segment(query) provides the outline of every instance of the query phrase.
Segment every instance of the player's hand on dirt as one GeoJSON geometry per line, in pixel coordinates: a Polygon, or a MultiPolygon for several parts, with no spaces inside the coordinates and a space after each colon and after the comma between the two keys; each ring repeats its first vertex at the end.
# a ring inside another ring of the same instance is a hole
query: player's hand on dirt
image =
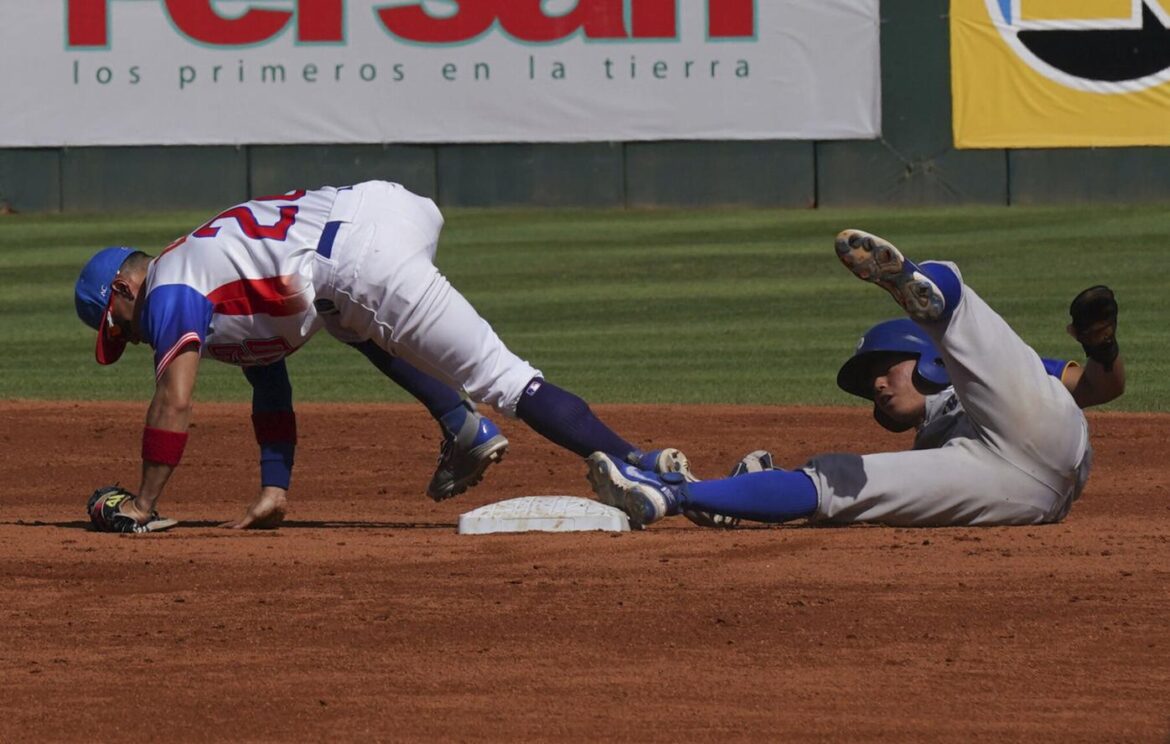
{"type": "Polygon", "coordinates": [[[133,519],[140,524],[148,521],[151,517],[157,514],[151,509],[142,508],[138,504],[139,498],[126,499],[120,506],[120,513],[125,516],[133,519]]]}
{"type": "Polygon", "coordinates": [[[250,505],[242,518],[222,523],[221,527],[233,529],[273,529],[279,526],[283,521],[287,511],[287,490],[269,485],[263,488],[255,501],[250,505]]]}
{"type": "Polygon", "coordinates": [[[137,504],[138,498],[132,493],[115,485],[97,489],[88,499],[86,507],[93,529],[102,532],[127,533],[145,533],[165,530],[177,525],[177,520],[163,518],[150,508],[144,509],[137,504]]]}

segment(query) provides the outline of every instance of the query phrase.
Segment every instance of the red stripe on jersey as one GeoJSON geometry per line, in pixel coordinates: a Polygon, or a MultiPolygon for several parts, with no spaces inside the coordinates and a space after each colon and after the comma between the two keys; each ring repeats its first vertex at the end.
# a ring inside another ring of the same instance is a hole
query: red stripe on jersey
{"type": "Polygon", "coordinates": [[[303,294],[303,288],[297,285],[293,276],[280,276],[260,279],[243,279],[223,285],[207,295],[207,299],[214,305],[213,312],[222,315],[251,315],[264,314],[274,317],[283,317],[295,315],[307,310],[309,304],[303,294]]]}
{"type": "Polygon", "coordinates": [[[173,359],[190,344],[200,344],[200,338],[198,334],[194,332],[188,332],[177,341],[160,359],[156,369],[156,381],[160,378],[173,359]]]}

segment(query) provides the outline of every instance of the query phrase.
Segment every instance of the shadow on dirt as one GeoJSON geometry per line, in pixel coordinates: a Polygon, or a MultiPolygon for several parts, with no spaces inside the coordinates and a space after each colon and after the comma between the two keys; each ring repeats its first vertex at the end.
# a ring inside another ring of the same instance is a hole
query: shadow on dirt
{"type": "MultiPolygon", "coordinates": [[[[278,528],[246,530],[240,532],[270,532],[292,529],[339,529],[356,530],[389,529],[401,530],[414,529],[430,529],[453,530],[458,526],[453,522],[396,522],[374,521],[318,520],[290,520],[282,523],[278,528]]],[[[92,531],[89,520],[60,521],[54,522],[31,520],[0,521],[0,526],[67,529],[92,531]]],[[[185,520],[165,532],[172,533],[194,528],[209,528],[220,529],[221,522],[204,520],[185,520]]]]}

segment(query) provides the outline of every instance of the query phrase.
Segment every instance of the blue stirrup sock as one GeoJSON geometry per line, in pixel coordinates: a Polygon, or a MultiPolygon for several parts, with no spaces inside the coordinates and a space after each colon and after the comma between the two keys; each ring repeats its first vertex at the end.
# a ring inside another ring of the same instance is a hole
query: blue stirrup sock
{"type": "Polygon", "coordinates": [[[790,471],[777,469],[724,479],[704,481],[687,484],[682,506],[692,509],[755,521],[777,523],[810,516],[815,512],[818,504],[817,490],[811,478],[802,471],[790,471]]]}
{"type": "Polygon", "coordinates": [[[366,356],[378,370],[417,399],[440,424],[447,433],[458,433],[466,417],[472,410],[465,402],[459,392],[435,378],[419,370],[404,360],[389,354],[370,339],[359,343],[349,344],[366,356]]]}
{"type": "Polygon", "coordinates": [[[919,270],[936,284],[944,296],[945,304],[943,315],[939,319],[940,323],[948,321],[961,298],[962,292],[962,284],[955,272],[946,265],[935,261],[917,264],[919,270]]]}
{"type": "Polygon", "coordinates": [[[605,452],[624,461],[636,448],[618,435],[599,419],[583,399],[540,378],[534,378],[526,387],[517,404],[516,415],[538,433],[554,443],[584,458],[597,451],[605,452]]]}

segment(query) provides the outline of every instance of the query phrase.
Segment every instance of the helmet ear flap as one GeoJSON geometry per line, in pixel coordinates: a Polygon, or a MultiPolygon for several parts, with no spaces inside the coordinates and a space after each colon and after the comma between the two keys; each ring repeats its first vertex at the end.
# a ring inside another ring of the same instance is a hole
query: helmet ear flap
{"type": "Polygon", "coordinates": [[[923,354],[919,358],[914,370],[913,380],[916,387],[925,394],[932,394],[940,392],[951,384],[941,356],[933,354],[923,354]]]}

